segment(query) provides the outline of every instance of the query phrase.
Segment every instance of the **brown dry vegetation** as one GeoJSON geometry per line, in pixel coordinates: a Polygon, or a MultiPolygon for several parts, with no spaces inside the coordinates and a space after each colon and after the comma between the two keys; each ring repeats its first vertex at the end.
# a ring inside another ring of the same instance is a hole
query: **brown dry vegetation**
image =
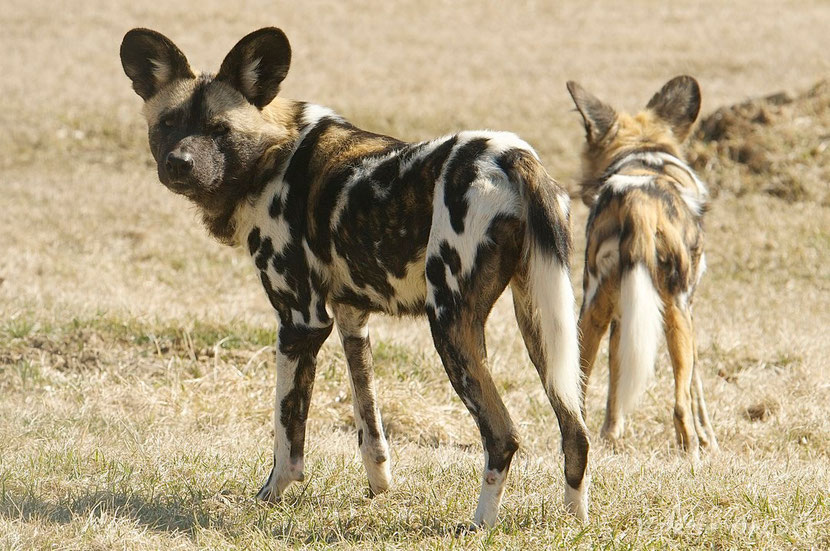
{"type": "Polygon", "coordinates": [[[830,206],[830,81],[824,79],[805,92],[794,95],[785,91],[719,108],[702,120],[691,144],[690,161],[697,170],[708,174],[713,194],[726,190],[738,195],[760,191],[790,201],[811,201],[830,206]]]}
{"type": "MultiPolygon", "coordinates": [[[[32,0],[5,3],[0,16],[3,77],[0,86],[0,548],[147,549],[312,547],[377,548],[589,547],[612,548],[827,548],[830,544],[830,339],[830,207],[827,203],[828,102],[826,84],[783,105],[759,101],[729,110],[723,140],[691,143],[692,158],[718,194],[707,219],[709,268],[696,299],[701,369],[722,452],[693,470],[674,450],[668,358],[661,352],[655,383],[629,424],[621,453],[595,442],[591,458],[594,484],[591,521],[583,527],[563,513],[559,432],[515,327],[508,295],[498,303],[487,329],[492,369],[524,440],[506,489],[500,525],[492,531],[455,534],[474,509],[481,461],[477,431],[444,375],[423,320],[374,319],[372,327],[383,416],[392,443],[394,485],[389,493],[369,500],[356,446],[343,354],[332,337],[321,352],[308,436],[306,482],[290,489],[282,506],[264,507],[251,499],[270,464],[274,321],[245,254],[209,241],[188,204],[158,185],[148,151],[139,103],[120,67],[117,45],[127,28],[143,25],[163,31],[182,47],[195,67],[214,70],[235,40],[254,28],[274,24],[285,29],[294,47],[294,62],[282,94],[332,106],[360,126],[414,140],[469,127],[514,130],[536,146],[553,175],[570,186],[576,177],[582,130],[565,91],[564,80],[575,79],[617,107],[635,110],[671,75],[693,73],[704,88],[704,113],[783,90],[807,90],[830,73],[830,4],[818,1],[485,3],[475,2],[249,2],[238,7],[216,0],[186,1],[155,8],[92,0],[63,4],[32,0]]],[[[601,423],[605,386],[600,366],[588,392],[588,423],[595,435],[601,423]]],[[[575,288],[580,289],[582,233],[587,212],[575,204],[575,288]]],[[[710,140],[710,122],[698,135],[710,140]]]]}

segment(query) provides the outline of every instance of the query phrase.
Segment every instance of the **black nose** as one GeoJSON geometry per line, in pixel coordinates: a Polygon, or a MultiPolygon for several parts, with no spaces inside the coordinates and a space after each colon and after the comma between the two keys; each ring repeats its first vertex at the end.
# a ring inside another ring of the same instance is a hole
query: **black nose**
{"type": "Polygon", "coordinates": [[[187,176],[191,171],[193,167],[193,159],[190,153],[179,151],[173,151],[168,154],[166,158],[165,167],[170,177],[174,179],[179,179],[187,176]]]}

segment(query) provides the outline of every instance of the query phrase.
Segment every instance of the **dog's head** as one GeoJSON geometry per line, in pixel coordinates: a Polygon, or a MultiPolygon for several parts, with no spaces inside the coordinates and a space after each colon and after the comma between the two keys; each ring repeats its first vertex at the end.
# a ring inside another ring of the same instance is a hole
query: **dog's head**
{"type": "Polygon", "coordinates": [[[644,110],[633,116],[623,113],[618,113],[573,81],[567,82],[567,87],[579,112],[583,118],[586,134],[586,142],[583,152],[583,178],[582,195],[583,201],[590,205],[596,192],[593,185],[614,161],[630,152],[641,150],[663,151],[680,158],[680,145],[688,136],[699,113],[701,98],[699,85],[695,79],[689,76],[678,76],[666,83],[651,99],[644,110]]]}
{"type": "Polygon", "coordinates": [[[289,68],[291,52],[285,33],[275,28],[263,28],[242,38],[227,55],[216,75],[194,73],[183,53],[165,36],[149,29],[133,29],[124,36],[120,51],[122,65],[136,92],[145,101],[144,114],[148,123],[150,148],[156,161],[160,181],[172,191],[186,196],[202,207],[207,217],[226,208],[235,200],[246,195],[265,152],[287,129],[279,123],[280,115],[262,112],[274,99],[289,68]]]}

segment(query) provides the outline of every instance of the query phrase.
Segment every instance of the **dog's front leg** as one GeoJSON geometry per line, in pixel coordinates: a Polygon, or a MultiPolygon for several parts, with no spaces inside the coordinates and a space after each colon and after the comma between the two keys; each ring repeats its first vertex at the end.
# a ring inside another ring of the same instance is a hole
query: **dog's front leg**
{"type": "Polygon", "coordinates": [[[321,328],[298,327],[291,325],[283,325],[279,332],[276,357],[277,375],[274,420],[274,454],[273,465],[270,475],[256,496],[267,501],[278,501],[286,488],[292,481],[300,481],[304,479],[303,466],[306,423],[316,368],[316,356],[321,346],[331,331],[332,325],[321,328]]]}
{"type": "Polygon", "coordinates": [[[345,353],[349,370],[359,446],[364,466],[368,477],[370,489],[373,494],[381,493],[388,489],[391,477],[388,444],[384,435],[374,382],[373,361],[368,329],[369,313],[348,305],[337,304],[332,307],[345,353]]]}

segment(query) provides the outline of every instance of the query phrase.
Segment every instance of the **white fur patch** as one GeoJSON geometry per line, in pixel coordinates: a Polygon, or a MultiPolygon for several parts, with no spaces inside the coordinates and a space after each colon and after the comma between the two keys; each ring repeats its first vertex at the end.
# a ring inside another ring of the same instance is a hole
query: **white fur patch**
{"type": "Polygon", "coordinates": [[[304,327],[306,324],[303,315],[300,311],[292,309],[291,312],[293,325],[297,327],[304,327]]]}
{"type": "Polygon", "coordinates": [[[558,205],[565,219],[569,218],[570,212],[570,198],[567,193],[558,193],[556,196],[558,205]]]}
{"type": "Polygon", "coordinates": [[[423,303],[426,292],[426,281],[424,275],[424,262],[422,257],[410,263],[406,266],[406,275],[402,278],[398,278],[389,272],[386,279],[393,288],[395,292],[394,301],[389,301],[389,308],[391,313],[398,313],[399,305],[405,308],[415,309],[423,303]]]}
{"type": "Polygon", "coordinates": [[[488,151],[497,156],[507,151],[514,149],[518,149],[526,151],[532,154],[534,158],[538,160],[538,156],[534,149],[525,141],[513,133],[508,132],[486,131],[474,131],[468,133],[477,138],[488,138],[488,151]]]}
{"type": "Polygon", "coordinates": [[[259,78],[259,74],[258,69],[261,62],[261,58],[256,58],[243,68],[241,75],[241,82],[242,86],[249,96],[255,93],[257,86],[257,82],[259,78]]]}
{"type": "Polygon", "coordinates": [[[589,498],[588,491],[590,483],[590,478],[587,472],[579,488],[571,488],[566,482],[565,489],[565,508],[582,522],[588,522],[589,498]]]}
{"type": "Polygon", "coordinates": [[[599,283],[599,278],[587,273],[588,283],[584,298],[584,302],[586,305],[590,304],[593,300],[596,293],[598,289],[599,283]]]}
{"type": "MultiPolygon", "coordinates": [[[[343,119],[329,108],[315,104],[306,104],[304,108],[301,120],[302,125],[307,126],[312,126],[324,118],[328,117],[339,121],[343,119]]],[[[297,140],[297,147],[300,144],[307,133],[312,128],[308,127],[305,131],[297,140]]]]}
{"type": "Polygon", "coordinates": [[[162,86],[171,80],[172,74],[172,69],[170,65],[160,60],[152,59],[149,60],[153,67],[152,68],[153,76],[156,81],[157,85],[162,86]]]}
{"type": "MultiPolygon", "coordinates": [[[[692,190],[684,186],[678,186],[678,191],[685,204],[695,215],[699,216],[708,197],[708,191],[706,185],[699,179],[694,170],[679,158],[664,152],[635,152],[621,159],[609,168],[607,172],[612,174],[628,163],[634,161],[639,161],[651,167],[660,168],[667,164],[677,167],[686,172],[695,185],[696,189],[692,190]]],[[[650,182],[653,176],[629,176],[616,174],[607,179],[606,183],[611,184],[615,192],[620,192],[626,187],[638,185],[645,185],[650,182]],[[648,178],[649,182],[638,182],[637,178],[648,178]],[[630,178],[630,180],[617,180],[616,185],[611,183],[618,178],[630,178]]]]}
{"type": "MultiPolygon", "coordinates": [[[[371,490],[377,494],[384,492],[388,489],[391,483],[391,475],[390,460],[379,462],[375,461],[371,451],[363,451],[369,449],[365,446],[361,448],[361,456],[370,486],[371,490]]],[[[385,439],[381,439],[378,444],[384,451],[384,457],[389,457],[389,449],[385,439]]],[[[364,427],[364,444],[368,433],[368,429],[364,427]]]]}
{"type": "Polygon", "coordinates": [[[459,283],[457,279],[453,274],[449,266],[445,264],[445,277],[449,290],[456,294],[460,294],[460,290],[459,283]]]}
{"type": "Polygon", "coordinates": [[[632,411],[648,384],[653,372],[659,340],[663,329],[662,310],[662,301],[645,266],[639,263],[622,275],[620,293],[620,308],[621,312],[619,353],[620,375],[617,391],[617,403],[623,413],[632,411]]]}
{"type": "Polygon", "coordinates": [[[697,287],[707,267],[705,252],[700,258],[697,269],[694,282],[691,287],[683,291],[678,297],[681,305],[685,307],[688,306],[690,297],[697,287]]]}
{"type": "Polygon", "coordinates": [[[479,500],[474,516],[474,524],[478,526],[493,527],[497,523],[499,508],[503,493],[507,475],[507,471],[498,471],[494,469],[487,469],[487,465],[489,460],[489,454],[485,451],[484,456],[485,466],[479,500]]]}
{"type": "Polygon", "coordinates": [[[707,268],[707,264],[706,257],[705,253],[702,253],[699,261],[695,285],[699,284],[702,277],[707,268]]]}
{"type": "Polygon", "coordinates": [[[545,379],[549,388],[569,411],[579,412],[580,404],[580,372],[576,322],[574,312],[574,296],[568,270],[555,259],[537,250],[531,250],[529,261],[529,289],[536,316],[541,328],[543,346],[547,360],[547,370],[545,379]]]}
{"type": "Polygon", "coordinates": [[[647,186],[653,184],[655,180],[655,176],[651,175],[635,175],[615,174],[606,180],[606,186],[610,187],[615,193],[622,193],[630,188],[647,186]]]}
{"type": "Polygon", "coordinates": [[[696,216],[700,216],[702,214],[705,203],[705,196],[702,196],[693,192],[689,189],[685,187],[680,187],[678,190],[682,199],[686,205],[696,216]]]}

